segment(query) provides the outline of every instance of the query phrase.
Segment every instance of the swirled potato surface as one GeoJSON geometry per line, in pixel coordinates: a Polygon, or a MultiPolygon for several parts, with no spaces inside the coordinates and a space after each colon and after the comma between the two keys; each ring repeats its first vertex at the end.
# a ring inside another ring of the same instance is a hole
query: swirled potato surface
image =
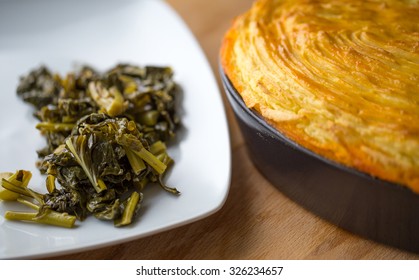
{"type": "Polygon", "coordinates": [[[403,185],[419,194],[419,1],[388,1],[341,0],[337,1],[283,0],[261,0],[256,2],[248,12],[235,19],[232,26],[225,36],[221,47],[221,61],[223,69],[249,108],[254,109],[279,131],[295,142],[324,157],[382,179],[403,185]]]}

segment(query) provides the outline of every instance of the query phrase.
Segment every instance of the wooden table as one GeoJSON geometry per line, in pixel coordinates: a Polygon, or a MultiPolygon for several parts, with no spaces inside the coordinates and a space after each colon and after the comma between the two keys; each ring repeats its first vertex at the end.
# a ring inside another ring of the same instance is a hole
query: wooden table
{"type": "MultiPolygon", "coordinates": [[[[230,107],[225,101],[230,127],[232,154],[232,176],[230,193],[223,208],[211,216],[188,225],[148,237],[130,242],[82,253],[61,256],[55,259],[419,259],[419,255],[412,254],[369,241],[334,226],[305,210],[283,195],[260,175],[250,161],[245,145],[230,107]]],[[[181,15],[197,38],[207,56],[220,85],[220,93],[222,89],[218,75],[218,55],[220,42],[232,19],[250,7],[253,0],[197,0],[191,1],[177,0],[166,1],[181,15]]]]}

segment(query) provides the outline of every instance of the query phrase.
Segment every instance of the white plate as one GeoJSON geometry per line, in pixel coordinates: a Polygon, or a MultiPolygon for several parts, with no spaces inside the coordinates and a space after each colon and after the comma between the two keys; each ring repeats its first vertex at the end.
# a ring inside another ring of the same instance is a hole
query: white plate
{"type": "Polygon", "coordinates": [[[3,215],[7,209],[17,209],[15,204],[0,202],[0,258],[36,258],[97,248],[143,237],[204,218],[222,207],[228,192],[230,181],[230,144],[225,113],[220,94],[212,72],[201,49],[186,26],[167,4],[161,1],[152,0],[134,1],[9,1],[2,0],[0,7],[0,171],[31,170],[34,175],[30,185],[34,189],[44,192],[44,179],[35,167],[36,150],[44,145],[44,140],[35,128],[36,120],[31,116],[32,108],[17,98],[15,92],[19,76],[42,64],[62,74],[74,69],[73,65],[86,63],[100,70],[106,70],[120,61],[140,65],[169,65],[175,70],[175,79],[183,89],[182,112],[181,116],[184,128],[180,133],[178,146],[169,149],[176,162],[167,181],[169,185],[178,187],[182,194],[176,197],[157,188],[147,189],[144,194],[144,205],[137,220],[133,225],[123,228],[114,228],[112,224],[89,218],[83,222],[77,222],[77,228],[68,229],[4,220],[3,215]]]}

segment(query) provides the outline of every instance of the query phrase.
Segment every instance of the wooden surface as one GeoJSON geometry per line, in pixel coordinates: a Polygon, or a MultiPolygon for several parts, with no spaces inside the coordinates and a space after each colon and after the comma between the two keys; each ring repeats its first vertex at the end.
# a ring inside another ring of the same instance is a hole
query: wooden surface
{"type": "MultiPolygon", "coordinates": [[[[241,135],[231,110],[225,101],[230,128],[232,153],[232,176],[230,193],[224,207],[218,212],[209,217],[191,224],[152,236],[134,241],[91,251],[58,257],[55,259],[419,259],[419,255],[412,254],[369,241],[338,228],[324,221],[303,209],[283,195],[260,175],[250,161],[241,135]]],[[[197,38],[209,60],[220,85],[218,74],[218,53],[221,39],[234,17],[251,7],[252,0],[215,0],[211,1],[201,0],[188,1],[182,0],[168,0],[167,2],[180,14],[197,38]]]]}

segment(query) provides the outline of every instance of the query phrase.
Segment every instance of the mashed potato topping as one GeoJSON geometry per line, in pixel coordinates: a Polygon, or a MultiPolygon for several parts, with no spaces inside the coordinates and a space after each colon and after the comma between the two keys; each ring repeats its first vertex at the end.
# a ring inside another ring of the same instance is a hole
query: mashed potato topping
{"type": "Polygon", "coordinates": [[[406,186],[419,194],[419,1],[373,1],[357,0],[321,1],[299,0],[260,0],[246,13],[236,19],[224,39],[221,51],[221,61],[224,71],[240,94],[248,107],[256,110],[275,128],[297,143],[325,157],[376,177],[406,186]]]}

